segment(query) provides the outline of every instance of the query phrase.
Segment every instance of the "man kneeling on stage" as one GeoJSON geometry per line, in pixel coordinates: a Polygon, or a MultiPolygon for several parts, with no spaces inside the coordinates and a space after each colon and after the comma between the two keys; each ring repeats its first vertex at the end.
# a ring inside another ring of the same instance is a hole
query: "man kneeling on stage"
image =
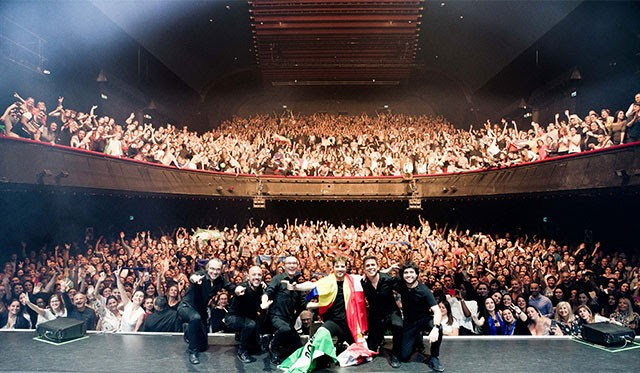
{"type": "MultiPolygon", "coordinates": [[[[430,358],[427,365],[435,371],[443,372],[444,368],[439,361],[439,352],[442,341],[441,312],[435,297],[429,288],[418,280],[419,269],[414,262],[405,262],[400,268],[399,272],[402,278],[397,290],[401,297],[403,314],[403,323],[401,345],[398,349],[401,361],[408,361],[416,348],[422,341],[422,331],[429,331],[430,351],[430,358]]],[[[395,369],[401,364],[393,364],[395,369]]]]}
{"type": "Polygon", "coordinates": [[[240,333],[240,344],[238,348],[237,356],[240,361],[244,363],[249,363],[255,361],[249,354],[250,349],[258,347],[257,340],[258,332],[262,331],[262,324],[261,319],[266,310],[261,310],[260,304],[263,293],[262,272],[261,267],[254,266],[249,269],[249,280],[237,286],[235,290],[236,295],[232,300],[228,313],[223,322],[233,330],[240,333]]]}
{"type": "Polygon", "coordinates": [[[178,306],[178,314],[182,322],[186,324],[186,328],[184,332],[185,339],[188,344],[188,352],[190,364],[199,364],[198,352],[205,351],[208,345],[206,328],[208,315],[207,312],[207,306],[212,297],[223,288],[230,292],[234,292],[235,286],[222,277],[222,270],[223,264],[220,259],[214,258],[207,263],[206,270],[201,270],[191,275],[189,279],[190,285],[185,295],[178,306]]]}

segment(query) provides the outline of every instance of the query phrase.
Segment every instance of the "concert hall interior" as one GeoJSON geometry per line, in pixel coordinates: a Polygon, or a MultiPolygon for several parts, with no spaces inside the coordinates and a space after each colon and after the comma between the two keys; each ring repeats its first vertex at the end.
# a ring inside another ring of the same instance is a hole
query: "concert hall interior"
{"type": "Polygon", "coordinates": [[[144,371],[287,372],[494,371],[501,372],[636,371],[640,340],[640,251],[636,234],[640,194],[640,1],[358,0],[3,0],[0,6],[0,343],[3,348],[0,371],[144,371]]]}

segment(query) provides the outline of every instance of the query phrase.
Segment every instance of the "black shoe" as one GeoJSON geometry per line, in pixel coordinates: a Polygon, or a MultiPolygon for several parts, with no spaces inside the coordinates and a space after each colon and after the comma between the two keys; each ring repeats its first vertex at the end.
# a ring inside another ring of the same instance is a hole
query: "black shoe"
{"type": "Polygon", "coordinates": [[[259,344],[262,351],[263,352],[268,352],[270,349],[270,336],[267,334],[263,334],[265,335],[260,335],[259,340],[259,344]]]}
{"type": "Polygon", "coordinates": [[[238,351],[237,356],[238,360],[242,362],[243,363],[250,363],[254,361],[254,359],[250,357],[247,351],[238,351]]]}
{"type": "Polygon", "coordinates": [[[272,351],[271,352],[271,356],[270,358],[271,364],[276,365],[276,366],[281,364],[282,363],[282,359],[278,356],[278,354],[272,351]]]}
{"type": "Polygon", "coordinates": [[[445,370],[444,368],[437,357],[431,357],[431,358],[428,363],[429,368],[430,368],[435,371],[439,372],[443,372],[445,370]]]}
{"type": "Polygon", "coordinates": [[[401,364],[401,363],[395,354],[392,354],[390,364],[392,368],[397,369],[395,368],[400,368],[401,364]]]}
{"type": "Polygon", "coordinates": [[[197,353],[189,353],[189,362],[192,364],[196,365],[200,363],[199,359],[198,358],[197,353]]]}

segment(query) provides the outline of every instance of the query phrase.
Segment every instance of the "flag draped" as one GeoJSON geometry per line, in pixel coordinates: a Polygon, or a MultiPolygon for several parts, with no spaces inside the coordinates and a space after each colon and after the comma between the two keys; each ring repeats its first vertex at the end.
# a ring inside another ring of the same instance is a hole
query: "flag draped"
{"type": "Polygon", "coordinates": [[[278,366],[278,368],[283,370],[287,373],[306,373],[311,371],[315,368],[318,358],[325,355],[330,357],[334,362],[337,361],[336,353],[330,332],[325,328],[320,327],[317,331],[304,346],[300,348],[293,353],[278,366]]]}

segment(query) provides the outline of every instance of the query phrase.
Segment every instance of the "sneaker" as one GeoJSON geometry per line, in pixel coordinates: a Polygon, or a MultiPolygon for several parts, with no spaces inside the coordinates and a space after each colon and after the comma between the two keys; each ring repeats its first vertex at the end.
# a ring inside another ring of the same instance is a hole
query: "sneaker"
{"type": "Polygon", "coordinates": [[[431,358],[428,363],[428,367],[435,371],[439,372],[443,372],[445,370],[441,363],[440,362],[438,357],[431,357],[431,358]]]}
{"type": "Polygon", "coordinates": [[[395,369],[398,368],[400,368],[401,364],[401,363],[395,354],[392,354],[391,356],[390,363],[391,367],[395,369]]]}
{"type": "Polygon", "coordinates": [[[254,359],[250,357],[247,351],[238,351],[237,356],[238,360],[242,362],[243,363],[250,363],[254,361],[254,359]]]}

